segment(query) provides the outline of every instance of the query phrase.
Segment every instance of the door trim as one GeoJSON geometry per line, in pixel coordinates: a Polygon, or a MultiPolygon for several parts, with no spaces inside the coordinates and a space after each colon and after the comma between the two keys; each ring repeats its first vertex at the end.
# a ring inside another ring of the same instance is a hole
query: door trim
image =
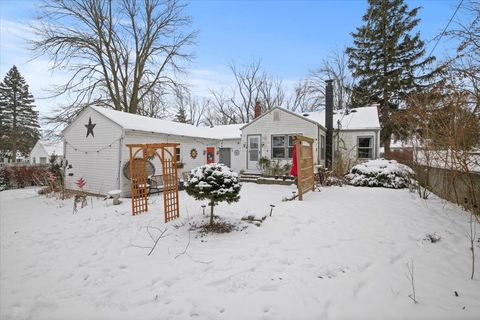
{"type": "MultiPolygon", "coordinates": [[[[259,160],[262,156],[262,138],[263,138],[262,134],[247,134],[246,147],[246,166],[246,170],[253,170],[253,169],[249,169],[248,165],[249,159],[249,137],[252,136],[258,136],[260,137],[259,146],[259,160]]],[[[256,170],[258,170],[259,169],[254,169],[256,170]]]]}

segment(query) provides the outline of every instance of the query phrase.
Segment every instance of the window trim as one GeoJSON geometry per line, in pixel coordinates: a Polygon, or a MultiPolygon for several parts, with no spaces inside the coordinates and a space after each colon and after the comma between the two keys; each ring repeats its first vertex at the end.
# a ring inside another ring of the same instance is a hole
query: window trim
{"type": "Polygon", "coordinates": [[[278,160],[289,160],[293,159],[293,154],[292,157],[289,157],[289,149],[294,147],[293,146],[295,145],[290,146],[289,143],[289,137],[292,136],[292,137],[296,135],[303,135],[300,133],[291,133],[287,134],[271,134],[271,140],[270,138],[271,143],[270,147],[271,155],[271,159],[278,160]],[[284,151],[284,156],[282,157],[274,157],[273,154],[274,156],[273,150],[274,148],[278,149],[282,148],[280,146],[274,147],[273,142],[273,138],[276,137],[283,137],[284,139],[284,143],[283,147],[284,151]]]}
{"type": "Polygon", "coordinates": [[[325,160],[326,154],[326,136],[324,135],[320,135],[320,160],[325,160]]]}
{"type": "Polygon", "coordinates": [[[180,147],[176,147],[175,152],[176,161],[177,163],[181,162],[181,151],[180,147]]]}
{"type": "Polygon", "coordinates": [[[366,136],[357,136],[357,146],[356,144],[357,150],[357,159],[372,160],[375,158],[375,136],[373,135],[370,135],[366,136]],[[367,138],[371,139],[371,147],[365,148],[367,147],[360,147],[359,145],[359,141],[360,139],[364,139],[367,138]],[[360,157],[360,149],[364,150],[368,150],[371,149],[371,157],[360,157]]]}

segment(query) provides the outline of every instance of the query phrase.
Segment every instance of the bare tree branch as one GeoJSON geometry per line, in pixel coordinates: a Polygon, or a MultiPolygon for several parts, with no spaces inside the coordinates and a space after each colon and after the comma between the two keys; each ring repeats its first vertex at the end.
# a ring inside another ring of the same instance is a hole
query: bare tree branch
{"type": "Polygon", "coordinates": [[[73,98],[66,107],[69,111],[63,112],[57,111],[49,120],[54,122],[71,120],[70,116],[87,106],[94,104],[109,106],[117,110],[154,116],[163,116],[164,112],[153,108],[155,102],[168,90],[177,86],[176,74],[184,72],[183,63],[191,61],[194,55],[186,50],[195,43],[196,31],[183,31],[189,28],[191,19],[184,12],[186,5],[176,0],[146,0],[142,1],[130,0],[113,1],[109,0],[46,0],[41,7],[38,21],[33,26],[38,39],[32,42],[32,48],[37,56],[48,55],[55,70],[65,70],[71,72],[70,80],[65,84],[54,89],[54,95],[67,95],[73,98]]]}

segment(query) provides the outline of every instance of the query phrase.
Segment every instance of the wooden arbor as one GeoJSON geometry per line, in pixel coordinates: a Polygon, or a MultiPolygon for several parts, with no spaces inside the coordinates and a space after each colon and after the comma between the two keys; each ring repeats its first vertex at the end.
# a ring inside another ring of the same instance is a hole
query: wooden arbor
{"type": "Polygon", "coordinates": [[[298,194],[299,200],[303,200],[303,194],[309,191],[314,191],[315,189],[314,175],[313,160],[313,147],[314,139],[302,136],[294,136],[294,142],[296,151],[297,171],[297,182],[298,194]]]}
{"type": "Polygon", "coordinates": [[[130,157],[131,197],[132,195],[132,215],[137,215],[148,210],[148,205],[147,201],[148,191],[147,161],[157,156],[162,164],[163,192],[164,196],[164,208],[165,222],[168,222],[179,217],[178,182],[176,156],[175,150],[179,144],[171,143],[161,143],[159,144],[128,144],[125,146],[129,147],[130,157]]]}

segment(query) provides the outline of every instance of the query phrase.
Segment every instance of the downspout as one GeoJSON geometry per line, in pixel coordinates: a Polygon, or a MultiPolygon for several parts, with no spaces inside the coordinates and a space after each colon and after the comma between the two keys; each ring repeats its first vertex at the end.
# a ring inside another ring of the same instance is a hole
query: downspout
{"type": "Polygon", "coordinates": [[[122,158],[122,149],[124,137],[124,131],[122,128],[122,133],[120,138],[119,140],[118,159],[118,163],[117,182],[117,189],[120,190],[121,190],[121,176],[122,158]]]}

